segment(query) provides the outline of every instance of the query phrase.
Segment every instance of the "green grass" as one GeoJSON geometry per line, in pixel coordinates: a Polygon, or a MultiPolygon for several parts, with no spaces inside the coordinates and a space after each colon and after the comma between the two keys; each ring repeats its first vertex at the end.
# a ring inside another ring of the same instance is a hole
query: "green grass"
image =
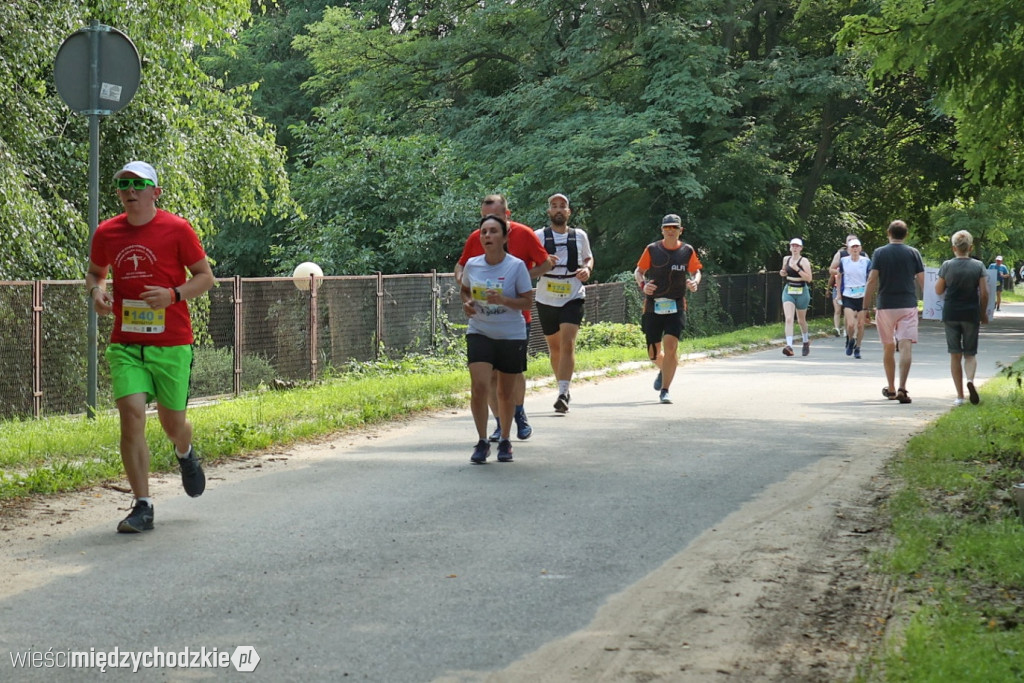
{"type": "MultiPolygon", "coordinates": [[[[340,431],[397,419],[414,413],[468,405],[469,381],[459,340],[450,352],[438,358],[417,356],[374,363],[356,363],[317,384],[280,391],[261,390],[215,404],[189,408],[189,417],[195,428],[197,447],[207,462],[254,453],[270,447],[286,447],[301,441],[326,437],[340,431]]],[[[25,496],[75,490],[110,481],[124,481],[119,452],[119,423],[116,413],[102,413],[94,421],[80,417],[58,417],[0,423],[0,502],[25,496]]],[[[636,325],[597,324],[580,329],[576,371],[624,372],[623,366],[647,359],[643,337],[636,325]]],[[[683,339],[680,353],[710,352],[748,348],[780,338],[782,325],[750,328],[702,339],[683,339]]],[[[152,471],[169,471],[175,468],[169,443],[155,418],[147,420],[147,440],[152,452],[152,471]]],[[[547,356],[531,357],[526,378],[542,382],[552,374],[547,356]]]]}
{"type": "Polygon", "coordinates": [[[890,465],[900,487],[887,504],[895,546],[877,557],[883,570],[895,578],[905,597],[900,608],[902,628],[892,630],[876,673],[869,680],[904,681],[999,681],[1024,680],[1024,527],[1006,491],[1024,477],[1024,392],[1019,383],[1022,363],[986,383],[982,390],[982,404],[969,410],[953,410],[909,442],[905,452],[890,465]]]}

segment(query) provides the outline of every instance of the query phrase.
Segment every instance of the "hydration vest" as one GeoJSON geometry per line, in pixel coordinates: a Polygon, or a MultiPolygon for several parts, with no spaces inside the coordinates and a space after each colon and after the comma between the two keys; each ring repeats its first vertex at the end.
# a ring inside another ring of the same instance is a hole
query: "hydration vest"
{"type": "MultiPolygon", "coordinates": [[[[567,240],[566,244],[568,253],[566,267],[569,275],[574,275],[579,268],[578,255],[578,248],[575,228],[569,227],[567,231],[567,240]]],[[[552,228],[549,226],[544,229],[544,247],[548,254],[556,254],[556,248],[554,240],[552,228]]]]}

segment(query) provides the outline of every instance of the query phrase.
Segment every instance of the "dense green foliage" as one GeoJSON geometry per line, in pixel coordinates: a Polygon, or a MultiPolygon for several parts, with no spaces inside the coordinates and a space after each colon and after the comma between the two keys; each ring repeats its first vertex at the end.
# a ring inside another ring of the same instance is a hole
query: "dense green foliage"
{"type": "Polygon", "coordinates": [[[0,3],[0,134],[0,220],[6,228],[0,258],[0,278],[80,278],[88,255],[88,118],[71,112],[59,97],[53,79],[53,65],[60,43],[92,20],[118,28],[134,41],[142,61],[141,85],[130,105],[115,115],[102,118],[100,126],[100,218],[122,211],[108,180],[127,159],[144,158],[157,166],[165,191],[160,204],[187,217],[203,237],[214,234],[219,223],[231,217],[254,222],[270,211],[289,212],[288,185],[282,150],[275,145],[272,127],[253,114],[247,89],[226,90],[197,67],[192,50],[222,41],[240,29],[252,11],[248,0],[212,0],[200,4],[139,1],[92,0],[73,3],[0,3]]]}
{"type": "MultiPolygon", "coordinates": [[[[232,84],[260,81],[254,101],[289,147],[296,196],[308,217],[235,232],[248,253],[226,254],[225,260],[253,273],[285,272],[299,260],[316,259],[332,274],[448,269],[473,225],[480,195],[499,190],[511,197],[513,217],[536,227],[544,224],[544,198],[558,190],[573,199],[574,220],[591,234],[601,275],[630,269],[645,243],[658,236],[658,218],[669,211],[685,213],[691,221],[685,238],[699,247],[708,269],[727,273],[775,267],[787,237],[802,235],[813,263],[826,263],[846,232],[858,232],[870,249],[884,243],[884,227],[896,216],[911,222],[914,242],[944,255],[948,219],[989,213],[976,207],[982,188],[965,182],[957,109],[936,109],[935,80],[919,69],[884,69],[865,27],[877,20],[863,13],[916,2],[867,4],[848,0],[686,0],[650,2],[533,0],[465,4],[283,0],[240,36],[239,45],[208,57],[210,71],[232,84]]],[[[1011,230],[996,250],[1013,258],[1018,240],[1011,230]]],[[[923,54],[932,49],[926,36],[914,47],[923,54]]],[[[956,37],[935,35],[951,49],[956,37]]],[[[973,15],[998,14],[976,6],[973,15]]]]}
{"type": "MultiPolygon", "coordinates": [[[[801,235],[813,264],[824,264],[847,232],[858,232],[869,251],[884,242],[884,226],[896,216],[910,221],[912,241],[940,259],[956,226],[975,225],[982,254],[1024,255],[1024,240],[1011,219],[1021,202],[1020,103],[1015,78],[1024,57],[1023,10],[1011,1],[897,0],[616,0],[426,3],[403,0],[212,0],[200,4],[90,0],[65,6],[0,5],[0,216],[8,227],[0,264],[4,277],[64,277],[80,275],[86,241],[87,120],[64,107],[52,84],[52,61],[62,39],[94,18],[132,36],[143,58],[143,85],[130,107],[102,121],[102,179],[130,156],[151,159],[163,173],[164,205],[189,217],[206,239],[220,275],[286,274],[299,260],[316,259],[329,274],[449,270],[475,220],[480,195],[498,190],[510,196],[514,218],[538,227],[545,222],[544,199],[555,190],[571,195],[575,223],[588,229],[598,258],[598,277],[631,269],[644,244],[658,236],[658,217],[672,210],[688,216],[687,235],[713,273],[774,269],[788,237],[801,235]]],[[[103,193],[102,217],[118,210],[113,193],[103,193]]]]}

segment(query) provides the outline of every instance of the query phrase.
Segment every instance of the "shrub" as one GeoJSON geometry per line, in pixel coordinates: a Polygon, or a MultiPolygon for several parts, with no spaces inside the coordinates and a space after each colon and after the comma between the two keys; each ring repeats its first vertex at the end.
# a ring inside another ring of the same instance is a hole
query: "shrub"
{"type": "MultiPolygon", "coordinates": [[[[234,361],[233,350],[229,347],[196,346],[194,356],[191,381],[191,395],[198,397],[224,394],[233,392],[234,361]]],[[[273,367],[267,359],[260,355],[245,355],[242,359],[242,390],[251,390],[270,383],[278,376],[273,367]]]]}

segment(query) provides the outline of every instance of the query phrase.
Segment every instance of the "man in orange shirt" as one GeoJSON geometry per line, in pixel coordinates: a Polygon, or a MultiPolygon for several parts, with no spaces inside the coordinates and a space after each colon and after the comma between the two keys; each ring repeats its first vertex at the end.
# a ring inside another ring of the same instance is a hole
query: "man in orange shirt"
{"type": "Polygon", "coordinates": [[[634,276],[644,296],[642,323],[650,359],[660,368],[653,387],[658,391],[660,403],[672,403],[669,391],[677,367],[679,338],[685,326],[686,290],[696,292],[700,282],[702,265],[693,247],[681,241],[683,228],[681,218],[675,214],[668,214],[662,220],[663,239],[647,245],[634,272],[634,276]]]}

